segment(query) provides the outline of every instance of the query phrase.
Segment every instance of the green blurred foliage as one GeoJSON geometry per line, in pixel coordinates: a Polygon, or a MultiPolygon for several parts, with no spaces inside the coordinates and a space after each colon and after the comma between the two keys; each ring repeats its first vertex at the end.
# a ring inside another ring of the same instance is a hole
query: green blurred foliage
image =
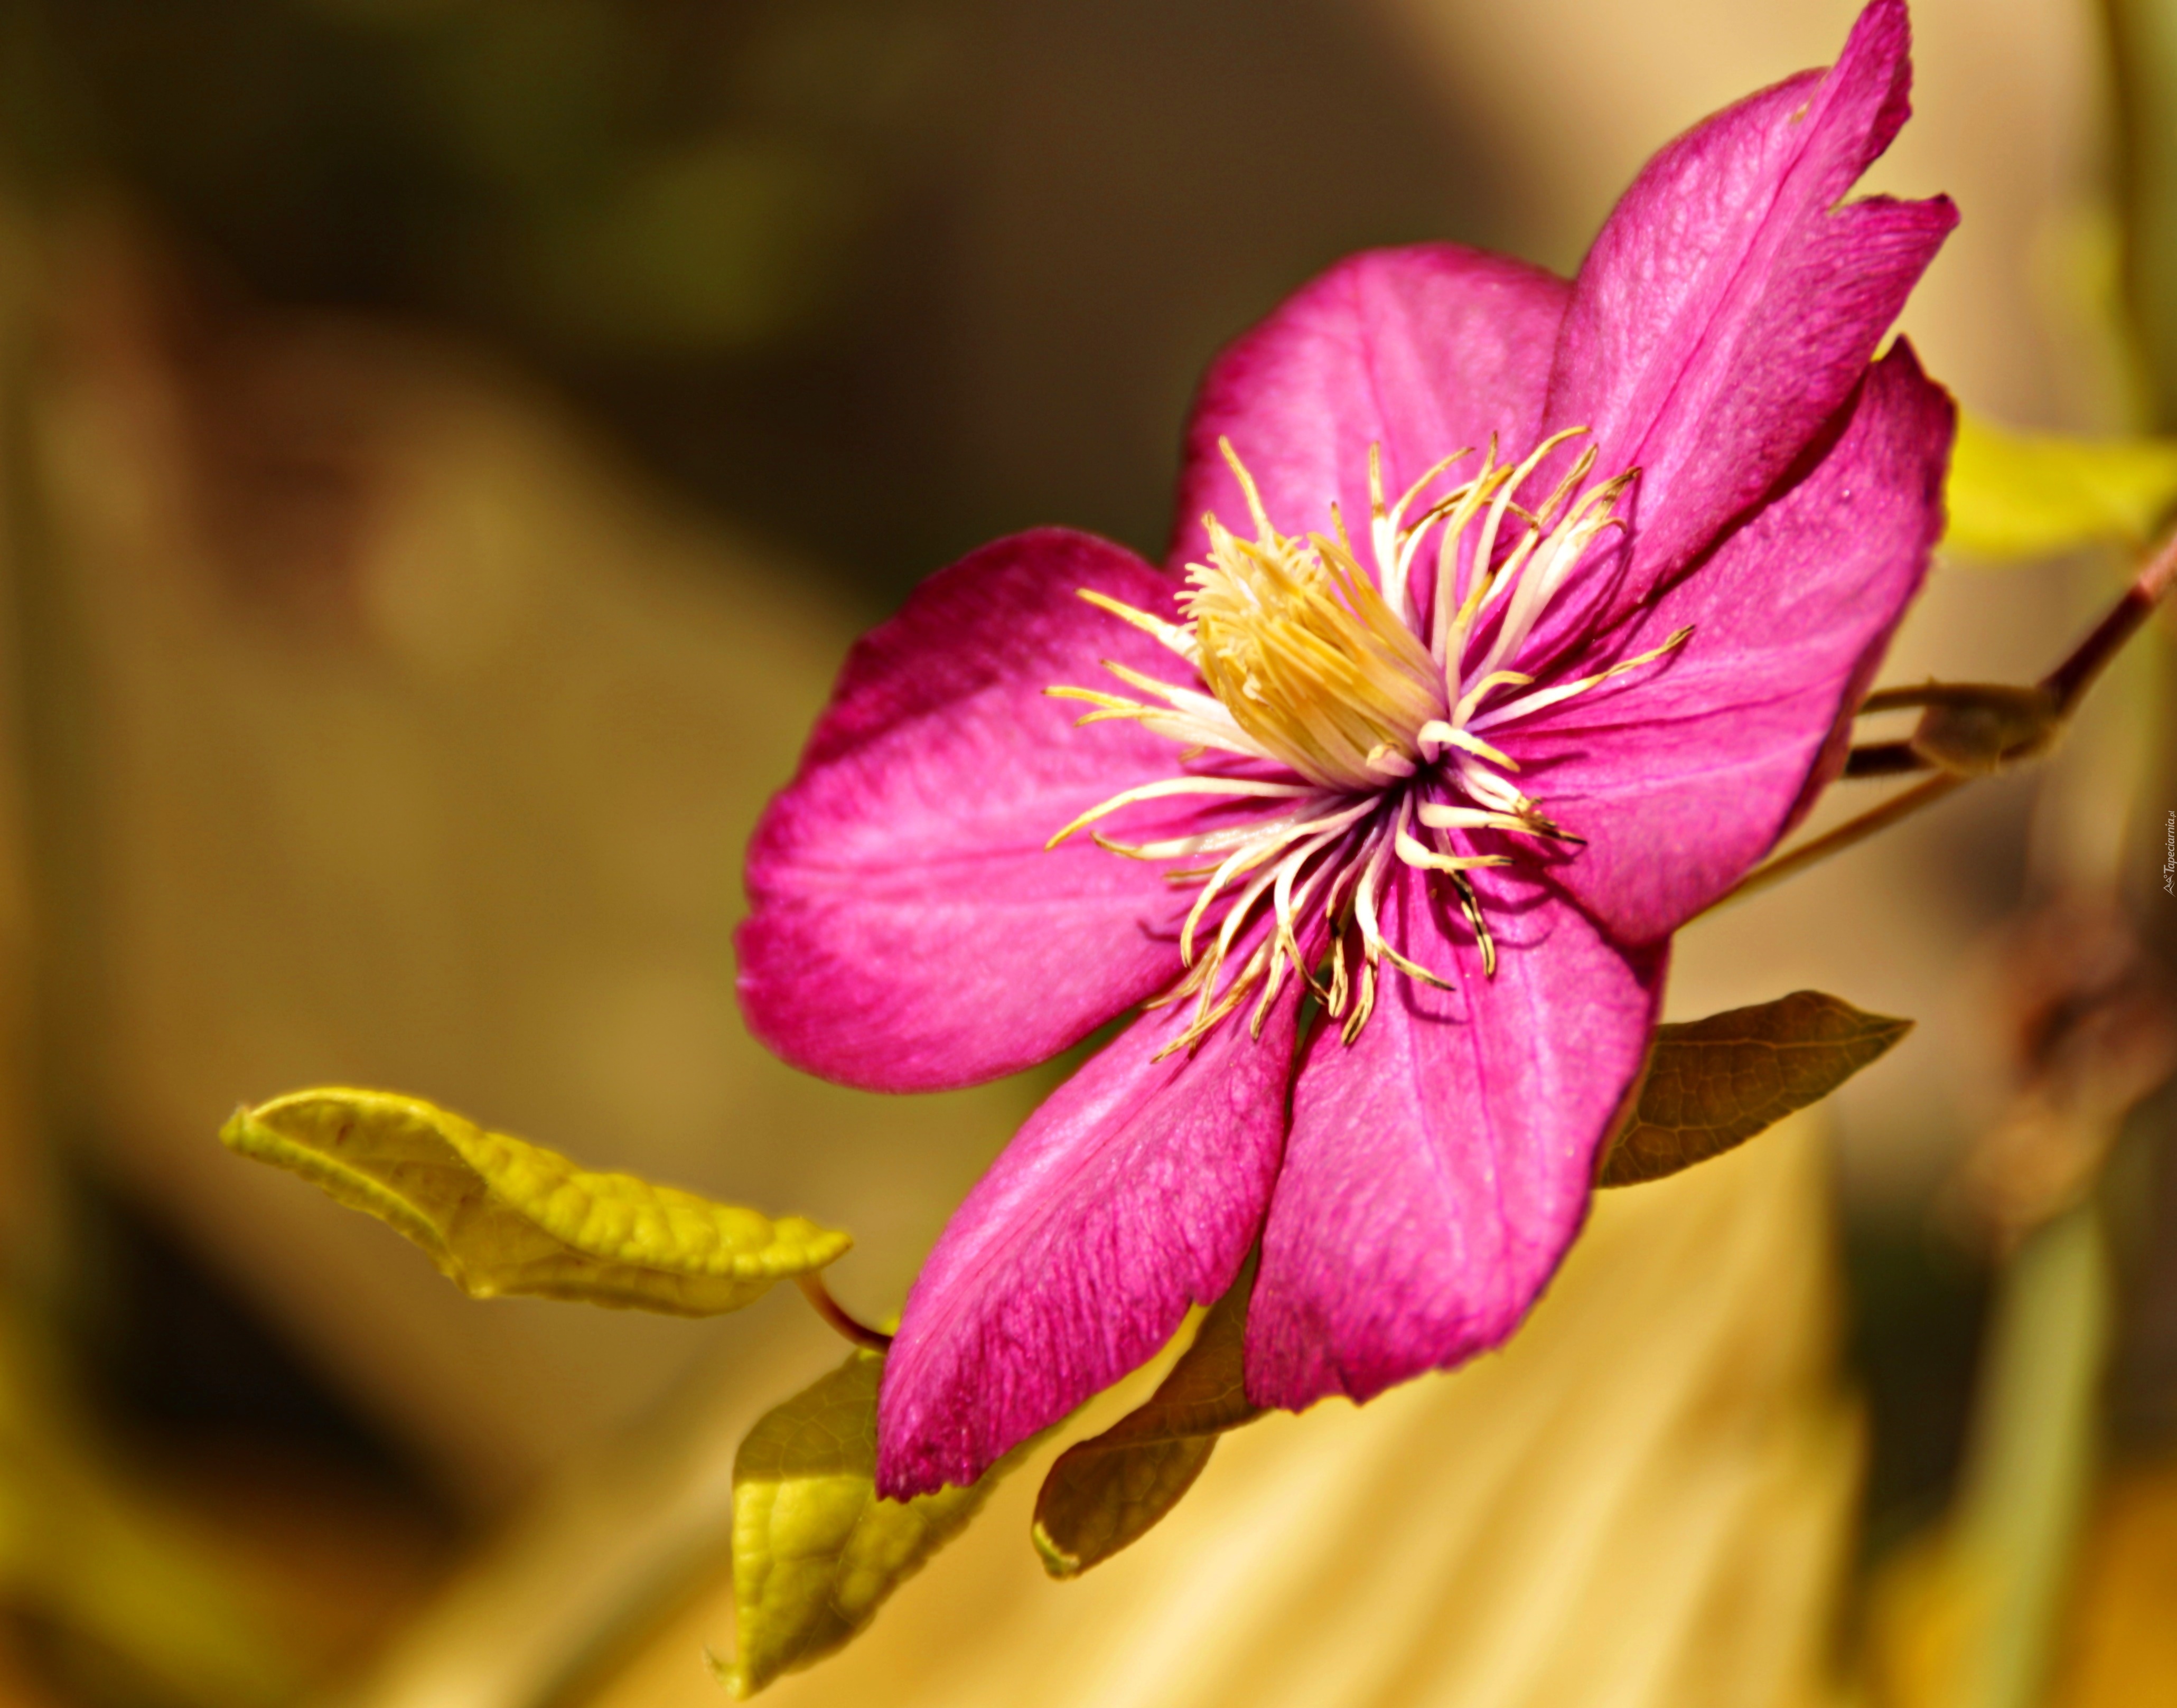
{"type": "Polygon", "coordinates": [[[1432,237],[1487,243],[1498,166],[1396,43],[1361,16],[1311,0],[1063,0],[1031,9],[979,0],[19,0],[0,10],[0,178],[36,186],[61,213],[101,193],[161,232],[188,286],[229,319],[283,305],[390,316],[483,349],[567,394],[652,468],[747,528],[887,599],[996,532],[1058,520],[1158,549],[1183,408],[1214,349],[1339,253],[1432,237]]]}
{"type": "Polygon", "coordinates": [[[262,290],[296,300],[328,299],[505,323],[553,342],[706,355],[748,349],[819,324],[869,208],[865,193],[941,59],[933,13],[843,0],[702,5],[663,0],[207,0],[166,8],[125,0],[26,0],[17,18],[7,126],[36,175],[51,183],[94,168],[142,188],[262,290]]]}
{"type": "Polygon", "coordinates": [[[12,1299],[0,1298],[0,1603],[31,1629],[44,1669],[72,1700],[122,1708],[267,1708],[295,1700],[305,1676],[301,1659],[243,1590],[223,1560],[129,1469],[76,1401],[56,1360],[12,1299]]]}
{"type": "MultiPolygon", "coordinates": [[[[2114,125],[2114,177],[2122,220],[2125,302],[2136,356],[2138,427],[2165,433],[2177,429],[2177,0],[2101,0],[2109,45],[2114,125]]],[[[2128,1206],[2133,1223],[2124,1252],[2124,1293],[2109,1407],[2113,1433],[2128,1448],[2167,1452],[2177,1445],[2177,1080],[2133,1111],[2116,1163],[2132,1171],[2128,1206]]],[[[2131,904],[2143,942],[2169,980],[2177,980],[2177,912],[2155,889],[2142,862],[2131,904]]],[[[2158,721],[2154,777],[2142,795],[2148,819],[2177,799],[2177,726],[2165,711],[2158,721]]],[[[2165,639],[2158,664],[2164,709],[2177,664],[2165,639]]]]}
{"type": "Polygon", "coordinates": [[[1961,416],[1945,495],[1948,525],[1943,544],[1969,559],[1991,563],[2034,562],[2060,554],[2111,543],[2136,550],[2147,546],[2177,502],[2177,442],[2163,438],[2087,438],[2016,432],[1968,414],[1961,416]]]}
{"type": "Polygon", "coordinates": [[[2109,42],[2117,147],[2114,163],[2122,215],[2125,291],[2137,344],[2142,427],[2166,430],[2177,427],[2177,294],[2170,288],[2177,275],[2177,123],[2172,123],[2173,100],[2177,100],[2177,6],[2169,0],[2101,0],[2109,42]]]}

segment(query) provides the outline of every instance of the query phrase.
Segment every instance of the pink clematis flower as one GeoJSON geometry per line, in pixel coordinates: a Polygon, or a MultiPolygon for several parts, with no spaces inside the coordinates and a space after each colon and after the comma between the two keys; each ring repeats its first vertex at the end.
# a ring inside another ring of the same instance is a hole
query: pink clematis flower
{"type": "Polygon", "coordinates": [[[1884,333],[1956,219],[1948,202],[1844,199],[1907,117],[1908,29],[1902,0],[1874,0],[1831,70],[1795,77],[1711,118],[1653,158],[1614,210],[1574,280],[1448,244],[1362,253],[1315,280],[1217,359],[1192,416],[1168,570],[1097,538],[1050,529],[1000,541],[938,574],[854,650],[794,781],[772,805],[751,849],[739,990],[752,1027],[788,1061],[846,1084],[902,1092],[974,1084],[1044,1060],[1139,1004],[1149,1006],[1042,1106],[956,1213],[908,1297],[881,1394],[879,1485],[900,1498],[978,1476],[1009,1448],[1148,1357],[1262,1245],[1245,1349],[1250,1397],[1290,1409],[1339,1392],[1358,1400],[1501,1342],[1542,1290],[1582,1221],[1599,1150],[1633,1092],[1656,1021],[1670,935],[1767,851],[1840,765],[1844,732],[1938,536],[1952,409],[1903,344],[1874,361],[1884,333]]]}

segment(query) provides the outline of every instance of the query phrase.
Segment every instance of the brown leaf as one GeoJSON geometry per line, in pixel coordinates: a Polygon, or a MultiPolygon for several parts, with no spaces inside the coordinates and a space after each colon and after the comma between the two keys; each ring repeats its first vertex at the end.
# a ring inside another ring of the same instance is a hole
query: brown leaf
{"type": "Polygon", "coordinates": [[[1103,1433],[1072,1447],[1052,1465],[1039,1495],[1031,1536],[1050,1576],[1072,1577],[1138,1541],[1177,1504],[1207,1464],[1219,1436],[1262,1415],[1246,1398],[1242,1384],[1242,1353],[1247,1308],[1257,1265],[1252,1255],[1232,1286],[1203,1319],[1195,1339],[1149,1401],[1103,1433]]]}
{"type": "Polygon", "coordinates": [[[1770,1004],[1724,1012],[1698,1021],[1661,1026],[1633,1118],[1608,1153],[1596,1180],[1599,1186],[1624,1186],[1661,1178],[1734,1148],[1792,1112],[1820,1101],[1889,1050],[1913,1026],[1912,1020],[1867,1014],[1831,995],[1803,990],[1770,1004]]]}

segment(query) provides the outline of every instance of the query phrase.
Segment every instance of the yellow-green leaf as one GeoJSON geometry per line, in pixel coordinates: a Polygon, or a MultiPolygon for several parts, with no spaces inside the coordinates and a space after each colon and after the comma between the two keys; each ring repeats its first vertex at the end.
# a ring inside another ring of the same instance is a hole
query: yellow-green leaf
{"type": "Polygon", "coordinates": [[[441,1271],[474,1297],[524,1293],[694,1317],[734,1310],[754,1302],[777,1281],[822,1267],[848,1250],[849,1237],[794,1216],[776,1218],[624,1174],[585,1172],[556,1152],[492,1131],[421,1100],[385,1092],[329,1088],[297,1092],[237,1112],[220,1134],[231,1150],[303,1175],[341,1202],[384,1220],[423,1248],[441,1271]]]}
{"type": "Polygon", "coordinates": [[[734,1470],[733,1559],[738,1654],[734,1662],[712,1662],[719,1678],[736,1698],[753,1695],[785,1672],[806,1666],[843,1646],[869,1624],[883,1602],[968,1522],[1026,1448],[1018,1449],[969,1488],[949,1488],[902,1503],[878,1498],[875,1487],[876,1401],[883,1356],[856,1351],[843,1365],[761,1418],[738,1450],[734,1470]]]}
{"type": "Polygon", "coordinates": [[[2016,433],[1972,416],[1961,416],[1947,487],[1948,528],[1944,544],[1968,556],[1993,559],[2032,558],[2098,543],[2144,544],[2177,505],[2177,440],[2159,438],[2089,439],[2016,433]]]}
{"type": "Polygon", "coordinates": [[[1220,1435],[1262,1415],[1246,1398],[1242,1381],[1242,1354],[1247,1308],[1256,1264],[1252,1256],[1233,1286],[1203,1319],[1192,1343],[1148,1401],[1102,1434],[1072,1446],[1052,1465],[1039,1493],[1031,1537],[1050,1576],[1075,1576],[1137,1541],[1175,1507],[1204,1468],[1220,1435]]]}
{"type": "Polygon", "coordinates": [[[1610,1151],[1598,1177],[1599,1186],[1624,1186],[1662,1178],[1734,1148],[1786,1116],[1820,1100],[1886,1052],[1912,1029],[1912,1021],[1862,1012],[1833,996],[1803,990],[1774,1002],[1661,1027],[1633,1118],[1610,1151]]]}

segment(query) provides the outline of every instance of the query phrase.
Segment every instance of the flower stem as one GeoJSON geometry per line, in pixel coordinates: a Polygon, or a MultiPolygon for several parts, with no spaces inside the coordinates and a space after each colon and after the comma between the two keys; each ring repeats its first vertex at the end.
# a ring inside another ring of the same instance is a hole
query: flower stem
{"type": "MultiPolygon", "coordinates": [[[[2057,723],[2066,721],[2108,664],[2137,633],[2177,585],[2177,529],[2165,536],[2126,590],[2100,622],[2036,687],[2050,699],[2057,723]]],[[[1962,786],[1972,777],[1947,772],[1909,788],[1880,806],[1756,868],[1704,911],[1703,915],[1760,891],[1907,818],[1962,786]]],[[[1911,750],[1901,742],[1858,750],[1869,755],[1854,775],[1896,775],[1910,770],[1911,750]]],[[[1883,710],[1918,702],[1924,689],[1871,695],[1863,709],[1883,710]]]]}
{"type": "Polygon", "coordinates": [[[1849,752],[1843,775],[1849,780],[1916,774],[1933,769],[1932,763],[1918,753],[1907,741],[1895,741],[1853,747],[1849,752]]]}
{"type": "Polygon", "coordinates": [[[1927,780],[1867,813],[1755,869],[1705,910],[1704,915],[1766,888],[1897,823],[1963,786],[1971,779],[1945,773],[1927,780]]]}
{"type": "Polygon", "coordinates": [[[807,1271],[795,1277],[798,1286],[819,1316],[838,1334],[855,1346],[882,1353],[892,1346],[892,1336],[863,1324],[845,1310],[830,1294],[818,1271],[807,1271]]]}

